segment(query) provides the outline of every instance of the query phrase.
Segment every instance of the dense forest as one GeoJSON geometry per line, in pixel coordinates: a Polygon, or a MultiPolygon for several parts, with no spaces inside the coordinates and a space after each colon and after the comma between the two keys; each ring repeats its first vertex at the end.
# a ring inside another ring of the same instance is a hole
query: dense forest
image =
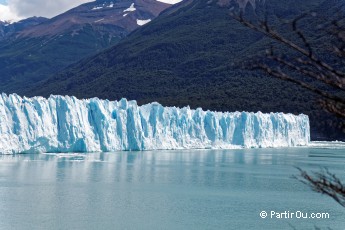
{"type": "MultiPolygon", "coordinates": [[[[158,18],[147,25],[135,31],[117,45],[97,55],[71,66],[60,74],[52,76],[48,81],[41,82],[38,86],[24,90],[20,93],[28,96],[58,94],[74,95],[80,98],[98,97],[114,100],[120,99],[124,97],[137,100],[141,104],[153,101],[157,101],[168,106],[182,106],[189,105],[193,108],[201,107],[205,109],[223,111],[248,111],[304,113],[310,116],[313,139],[345,139],[344,134],[333,126],[338,121],[333,116],[322,110],[316,102],[315,95],[291,83],[269,77],[264,72],[248,69],[242,64],[266,51],[264,50],[273,43],[269,39],[262,35],[246,28],[229,16],[229,7],[221,7],[218,1],[197,0],[199,1],[188,1],[165,11],[158,18]]],[[[292,1],[284,2],[276,0],[272,0],[263,5],[259,5],[256,11],[263,11],[271,21],[283,32],[286,25],[281,21],[291,19],[307,10],[314,9],[320,16],[320,20],[332,12],[337,6],[331,5],[330,1],[292,1]]],[[[319,20],[306,20],[301,25],[318,49],[325,50],[323,41],[329,39],[316,31],[319,20]]],[[[246,10],[247,17],[254,18],[258,15],[249,5],[246,10]]],[[[285,48],[281,47],[283,53],[285,48]]]]}

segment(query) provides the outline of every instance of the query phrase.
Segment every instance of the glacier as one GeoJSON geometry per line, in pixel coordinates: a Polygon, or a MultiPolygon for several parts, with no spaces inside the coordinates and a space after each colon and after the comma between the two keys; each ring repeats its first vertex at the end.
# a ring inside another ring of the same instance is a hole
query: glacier
{"type": "Polygon", "coordinates": [[[8,95],[3,93],[0,97],[0,153],[4,154],[23,153],[42,153],[95,152],[108,152],[122,150],[194,149],[212,148],[251,148],[299,146],[308,145],[310,138],[309,118],[305,115],[297,115],[278,113],[220,112],[205,111],[200,108],[195,110],[188,108],[164,107],[156,102],[144,105],[138,106],[136,101],[129,101],[125,99],[118,101],[103,100],[96,98],[79,100],[75,97],[65,96],[52,96],[48,98],[38,97],[27,98],[12,94],[8,95]]]}

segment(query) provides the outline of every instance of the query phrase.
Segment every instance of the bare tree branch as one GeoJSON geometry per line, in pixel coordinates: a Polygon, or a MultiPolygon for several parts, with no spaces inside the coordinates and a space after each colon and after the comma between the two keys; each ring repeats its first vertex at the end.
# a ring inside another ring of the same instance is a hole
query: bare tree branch
{"type": "Polygon", "coordinates": [[[313,191],[323,194],[325,194],[331,197],[338,203],[342,206],[345,207],[345,187],[342,183],[340,179],[336,177],[336,175],[329,172],[328,169],[324,169],[323,171],[319,172],[313,172],[312,175],[307,173],[307,172],[299,168],[297,168],[300,172],[300,176],[295,178],[299,179],[298,180],[312,188],[313,191]]]}
{"type": "MultiPolygon", "coordinates": [[[[296,18],[291,23],[291,32],[299,42],[285,37],[270,26],[268,22],[267,15],[265,15],[265,20],[259,20],[255,23],[245,19],[242,12],[237,15],[231,11],[230,16],[243,25],[272,39],[279,44],[283,44],[292,51],[294,51],[290,57],[276,54],[273,48],[267,50],[266,55],[267,59],[263,61],[262,58],[256,63],[251,63],[251,68],[262,70],[273,77],[294,83],[320,96],[319,103],[324,109],[344,119],[340,125],[345,133],[345,73],[338,67],[345,63],[345,23],[340,23],[341,20],[335,20],[331,22],[333,28],[325,33],[337,41],[334,45],[328,43],[325,49],[327,56],[336,57],[338,62],[330,64],[318,57],[307,37],[303,31],[298,27],[298,23],[310,14],[303,14],[296,18]]],[[[310,174],[300,168],[296,168],[300,171],[300,175],[295,177],[316,192],[328,195],[345,208],[345,185],[333,174],[326,169],[320,172],[314,172],[310,174]]]]}
{"type": "MultiPolygon", "coordinates": [[[[281,79],[287,81],[295,83],[303,87],[304,88],[309,90],[327,99],[332,100],[336,102],[344,103],[345,99],[331,94],[325,91],[319,89],[313,86],[302,81],[289,76],[289,75],[285,73],[280,70],[276,70],[272,68],[265,64],[259,63],[256,68],[259,68],[263,70],[269,74],[273,76],[281,79]]],[[[345,115],[345,110],[344,113],[345,115]]]]}
{"type": "MultiPolygon", "coordinates": [[[[310,91],[315,93],[321,97],[320,102],[321,106],[328,111],[340,117],[345,118],[345,99],[344,95],[345,87],[345,73],[321,60],[315,53],[311,44],[308,40],[303,31],[298,28],[298,22],[305,18],[310,14],[302,14],[291,22],[292,31],[302,43],[302,47],[292,40],[285,37],[270,26],[268,22],[267,14],[264,21],[260,20],[256,23],[250,21],[245,19],[242,12],[237,15],[231,11],[230,16],[243,25],[268,37],[281,44],[283,44],[295,52],[295,57],[287,57],[275,54],[272,47],[266,54],[267,59],[271,61],[269,65],[262,61],[258,64],[255,64],[251,67],[261,69],[270,75],[277,78],[297,84],[310,91]],[[305,78],[312,79],[314,82],[308,82],[305,78]],[[327,87],[333,88],[335,90],[328,90],[327,87]],[[274,68],[272,62],[277,64],[274,68]],[[283,70],[291,70],[283,72],[283,70]],[[295,76],[296,73],[300,75],[295,76]],[[339,94],[336,92],[343,92],[339,94]],[[300,76],[306,77],[301,78],[300,76]]],[[[328,33],[334,35],[338,41],[337,45],[330,54],[343,58],[341,60],[345,59],[345,29],[338,21],[332,21],[331,23],[335,29],[328,33]],[[340,28],[344,29],[340,31],[340,28]]],[[[345,122],[341,123],[345,132],[345,122]]]]}
{"type": "MultiPolygon", "coordinates": [[[[326,63],[320,60],[312,51],[312,49],[308,50],[301,47],[294,42],[286,38],[273,29],[269,26],[267,21],[259,21],[259,25],[255,25],[255,24],[247,20],[243,17],[243,13],[241,12],[239,16],[234,13],[231,12],[230,15],[231,17],[239,22],[245,26],[252,29],[253,30],[261,33],[267,36],[280,43],[282,43],[296,51],[307,57],[325,70],[326,70],[335,75],[336,76],[343,78],[345,77],[345,73],[342,72],[332,67],[326,63]]],[[[296,32],[295,29],[294,32],[296,32]]],[[[301,36],[304,37],[304,35],[301,36]]],[[[306,43],[306,38],[305,41],[306,43]]]]}
{"type": "MultiPolygon", "coordinates": [[[[279,56],[271,55],[267,55],[268,58],[275,61],[279,62],[279,63],[288,67],[291,69],[303,74],[304,75],[323,82],[335,88],[340,90],[345,91],[344,83],[342,81],[338,83],[338,79],[334,80],[326,76],[321,72],[316,73],[306,68],[301,67],[294,63],[290,62],[279,56]]],[[[307,64],[307,62],[302,60],[303,59],[298,58],[296,61],[300,63],[307,64]]],[[[344,103],[345,103],[345,99],[342,99],[344,103]]]]}

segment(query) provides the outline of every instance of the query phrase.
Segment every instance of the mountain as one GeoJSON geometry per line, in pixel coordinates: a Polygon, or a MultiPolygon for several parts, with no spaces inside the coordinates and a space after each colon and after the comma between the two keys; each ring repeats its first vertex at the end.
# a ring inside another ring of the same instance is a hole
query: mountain
{"type": "Polygon", "coordinates": [[[85,26],[90,25],[95,31],[101,31],[104,33],[109,33],[109,40],[113,37],[116,39],[121,38],[125,35],[144,24],[145,21],[151,20],[157,16],[162,11],[172,5],[153,0],[122,0],[118,1],[98,0],[98,1],[87,3],[79,6],[53,18],[45,23],[43,23],[38,26],[25,30],[18,34],[18,37],[22,38],[35,37],[53,37],[59,35],[66,35],[66,33],[70,33],[74,35],[81,33],[85,26]]]}
{"type": "Polygon", "coordinates": [[[13,92],[20,92],[32,84],[45,78],[50,74],[58,72],[69,65],[81,59],[94,54],[110,46],[115,44],[132,31],[153,19],[162,11],[172,5],[154,0],[120,0],[118,1],[98,0],[96,1],[83,4],[51,19],[42,22],[35,26],[27,27],[22,30],[14,31],[10,37],[0,43],[0,91],[13,92]]]}
{"type": "Polygon", "coordinates": [[[28,28],[42,23],[48,20],[47,18],[41,17],[29,17],[31,18],[24,19],[20,21],[12,23],[4,21],[0,21],[0,41],[2,41],[9,38],[10,37],[14,34],[18,33],[28,28]]]}
{"type": "MultiPolygon", "coordinates": [[[[80,98],[99,97],[112,100],[121,98],[136,99],[140,105],[154,100],[166,106],[184,106],[189,105],[193,108],[201,107],[205,109],[221,111],[248,111],[304,113],[310,116],[312,135],[312,139],[345,139],[343,132],[330,128],[329,124],[337,121],[333,116],[325,112],[315,103],[316,97],[311,93],[291,83],[272,78],[261,72],[253,71],[243,68],[242,64],[255,55],[265,52],[271,41],[265,37],[244,27],[229,16],[229,9],[227,1],[189,0],[169,8],[149,24],[135,31],[115,46],[71,66],[66,70],[41,83],[35,88],[28,88],[23,94],[30,96],[37,95],[49,96],[51,94],[74,95],[80,98]]],[[[323,1],[307,1],[297,0],[289,1],[271,0],[264,3],[257,2],[256,6],[258,11],[263,10],[267,11],[271,20],[280,23],[283,18],[293,18],[310,9],[317,9],[323,1]]],[[[246,4],[244,8],[248,17],[254,17],[255,13],[251,4],[246,4]]],[[[317,28],[309,20],[301,27],[306,28],[317,28]]],[[[315,38],[317,44],[322,45],[319,38],[315,38]]],[[[322,8],[319,13],[325,12],[322,8]]]]}

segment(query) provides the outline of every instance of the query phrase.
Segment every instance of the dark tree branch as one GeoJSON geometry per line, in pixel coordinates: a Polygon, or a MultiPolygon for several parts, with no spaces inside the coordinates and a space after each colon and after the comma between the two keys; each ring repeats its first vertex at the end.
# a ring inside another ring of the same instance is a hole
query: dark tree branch
{"type": "Polygon", "coordinates": [[[308,14],[305,13],[305,14],[300,15],[300,16],[293,20],[292,25],[293,30],[303,42],[308,51],[310,59],[313,55],[313,51],[312,48],[307,39],[302,31],[298,29],[297,25],[298,21],[299,21],[305,18],[308,14]]]}
{"type": "MultiPolygon", "coordinates": [[[[334,45],[330,45],[332,51],[328,51],[325,47],[326,54],[332,57],[336,57],[339,62],[331,65],[319,58],[302,30],[298,29],[298,22],[310,14],[303,14],[295,19],[291,22],[293,35],[302,42],[302,46],[292,40],[285,37],[270,26],[266,14],[264,22],[260,20],[256,23],[246,20],[243,16],[243,11],[238,15],[231,13],[231,17],[243,25],[272,39],[279,44],[282,44],[291,50],[294,51],[292,57],[288,57],[275,54],[273,48],[269,49],[266,53],[267,61],[260,61],[251,66],[251,68],[262,70],[273,77],[294,83],[320,96],[319,102],[324,109],[342,118],[341,127],[345,133],[345,98],[344,94],[345,88],[345,73],[338,68],[344,64],[345,56],[345,23],[336,20],[331,22],[333,26],[332,31],[326,31],[329,35],[333,35],[333,41],[338,40],[334,45]],[[314,82],[309,82],[305,79],[312,79],[314,82]],[[326,88],[323,86],[330,86],[326,88]],[[296,72],[298,76],[295,76],[296,72]]],[[[315,172],[310,174],[299,168],[300,175],[296,178],[311,188],[316,192],[328,195],[345,208],[345,186],[337,177],[326,169],[320,172],[315,172]]]]}
{"type": "MultiPolygon", "coordinates": [[[[281,44],[283,44],[295,52],[296,57],[290,58],[275,54],[272,47],[265,56],[271,61],[270,65],[263,62],[254,65],[254,68],[258,68],[264,71],[274,77],[297,84],[310,91],[315,93],[321,97],[320,102],[321,106],[328,111],[340,117],[345,118],[345,99],[344,95],[345,87],[345,73],[321,60],[316,54],[304,33],[298,27],[298,22],[310,14],[303,14],[295,19],[291,23],[292,32],[302,41],[303,46],[285,37],[270,26],[266,16],[264,21],[260,20],[255,24],[245,19],[242,12],[239,14],[231,13],[232,17],[243,25],[268,37],[281,44]],[[313,80],[313,82],[308,82],[303,78],[294,75],[296,73],[313,80]],[[272,61],[278,64],[279,68],[272,67],[272,61]],[[325,89],[324,86],[332,87],[334,90],[325,89]],[[342,94],[335,93],[335,91],[342,92],[342,94]],[[283,72],[282,69],[291,71],[283,72]]],[[[339,43],[331,54],[338,56],[345,56],[345,33],[341,25],[338,21],[332,21],[333,27],[336,28],[333,32],[339,43]]],[[[345,126],[345,122],[342,122],[342,126],[345,126]]]]}
{"type": "Polygon", "coordinates": [[[344,103],[345,99],[331,94],[325,91],[319,89],[313,86],[302,81],[289,76],[289,75],[285,73],[280,70],[276,70],[272,68],[265,64],[259,64],[255,67],[254,65],[254,68],[259,68],[263,70],[269,74],[277,78],[287,81],[292,82],[301,86],[304,88],[309,90],[329,100],[332,100],[336,102],[343,103],[344,103]]]}
{"type": "MultiPolygon", "coordinates": [[[[239,16],[233,13],[229,13],[231,17],[239,22],[243,25],[253,30],[261,33],[268,37],[269,37],[278,42],[286,45],[287,46],[300,53],[304,56],[308,58],[316,64],[323,68],[324,70],[328,71],[336,76],[343,78],[345,77],[345,73],[342,72],[332,67],[326,63],[320,60],[312,51],[312,49],[308,50],[301,47],[292,41],[286,38],[273,29],[269,26],[267,21],[259,21],[259,25],[255,25],[255,24],[249,21],[244,18],[242,12],[239,16]]],[[[305,41],[306,43],[306,38],[305,41]]]]}
{"type": "Polygon", "coordinates": [[[319,77],[319,79],[317,80],[327,81],[326,83],[341,90],[345,90],[345,78],[341,78],[337,76],[331,75],[330,75],[321,68],[320,66],[315,63],[310,61],[310,60],[299,58],[297,58],[297,62],[300,64],[304,65],[305,66],[301,68],[303,69],[306,66],[313,68],[315,68],[319,71],[316,73],[319,77]],[[327,83],[327,82],[331,82],[332,83],[327,83]]]}
{"type": "Polygon", "coordinates": [[[329,172],[328,169],[324,169],[323,171],[319,172],[313,172],[312,175],[309,174],[305,171],[299,168],[297,168],[300,172],[300,176],[295,178],[299,179],[298,180],[312,188],[313,191],[323,194],[325,194],[331,197],[338,203],[342,206],[345,207],[345,187],[342,183],[339,178],[336,177],[336,175],[329,172]]]}
{"type": "MultiPolygon", "coordinates": [[[[298,72],[304,75],[323,82],[335,88],[340,90],[345,91],[344,84],[341,82],[336,81],[336,82],[330,78],[331,77],[326,76],[321,72],[316,73],[306,68],[304,68],[294,63],[290,62],[279,56],[272,55],[268,55],[267,57],[272,60],[276,61],[285,66],[289,67],[289,68],[298,72]]],[[[297,62],[306,64],[304,63],[302,59],[297,59],[297,62]]],[[[345,99],[342,98],[342,99],[345,104],[345,99]]]]}

